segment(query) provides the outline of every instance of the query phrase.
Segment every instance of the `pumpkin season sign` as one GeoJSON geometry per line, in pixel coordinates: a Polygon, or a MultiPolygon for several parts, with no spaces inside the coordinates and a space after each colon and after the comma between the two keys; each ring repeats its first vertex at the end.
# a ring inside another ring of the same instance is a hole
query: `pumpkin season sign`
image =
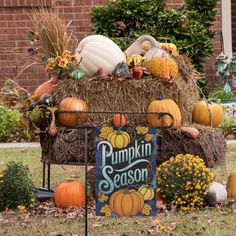
{"type": "Polygon", "coordinates": [[[156,193],[156,177],[155,173],[156,167],[156,128],[140,127],[131,127],[114,130],[113,127],[104,127],[96,129],[96,214],[99,216],[131,216],[154,215],[156,214],[156,193]]]}

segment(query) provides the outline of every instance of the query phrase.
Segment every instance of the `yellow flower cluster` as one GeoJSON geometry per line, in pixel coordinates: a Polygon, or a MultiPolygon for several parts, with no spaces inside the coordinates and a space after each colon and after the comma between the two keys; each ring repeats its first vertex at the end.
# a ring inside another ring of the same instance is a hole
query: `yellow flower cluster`
{"type": "Polygon", "coordinates": [[[101,196],[97,199],[101,202],[104,202],[108,200],[109,197],[103,194],[101,194],[101,196]]]}
{"type": "Polygon", "coordinates": [[[109,206],[109,204],[108,206],[107,204],[103,206],[100,210],[100,212],[105,214],[105,216],[111,216],[112,215],[112,211],[109,206]]]}
{"type": "Polygon", "coordinates": [[[104,126],[106,127],[101,128],[99,137],[103,140],[107,139],[108,135],[112,133],[113,132],[113,128],[108,126],[104,126]]]}
{"type": "Polygon", "coordinates": [[[151,209],[152,209],[150,205],[145,203],[141,212],[142,212],[142,214],[146,215],[150,215],[150,213],[151,209]]]}
{"type": "Polygon", "coordinates": [[[144,135],[148,133],[149,128],[144,126],[137,126],[136,128],[137,134],[141,134],[144,135]]]}
{"type": "Polygon", "coordinates": [[[19,211],[25,211],[26,207],[23,205],[18,205],[17,207],[19,211]]]}
{"type": "Polygon", "coordinates": [[[49,72],[50,73],[55,72],[57,74],[62,70],[66,68],[70,65],[76,62],[76,60],[75,55],[70,52],[71,51],[65,50],[61,56],[57,56],[56,58],[49,58],[45,68],[45,72],[49,72]]]}
{"type": "Polygon", "coordinates": [[[157,184],[161,194],[167,202],[173,202],[182,209],[180,210],[187,211],[197,207],[202,207],[204,203],[204,199],[208,192],[210,186],[214,178],[214,174],[206,167],[202,159],[197,156],[192,155],[188,154],[184,155],[183,154],[179,154],[165,162],[157,168],[157,184]]]}

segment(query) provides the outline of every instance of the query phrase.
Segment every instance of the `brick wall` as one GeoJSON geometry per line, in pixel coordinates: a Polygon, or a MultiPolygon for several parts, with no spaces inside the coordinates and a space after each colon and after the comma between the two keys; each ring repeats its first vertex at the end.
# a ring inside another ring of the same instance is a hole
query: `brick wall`
{"type": "MultiPolygon", "coordinates": [[[[64,20],[67,23],[72,21],[69,27],[69,31],[72,31],[79,40],[91,33],[91,25],[89,13],[93,5],[97,3],[105,4],[110,0],[0,0],[0,86],[2,86],[5,79],[15,77],[21,70],[23,66],[36,62],[34,60],[30,60],[26,52],[29,47],[30,47],[29,42],[26,38],[27,32],[26,28],[31,27],[31,23],[28,19],[28,13],[29,15],[33,6],[36,10],[38,6],[43,6],[51,8],[53,12],[59,13],[60,18],[64,20]]],[[[40,84],[46,80],[47,80],[47,76],[44,72],[44,68],[38,65],[34,65],[26,69],[18,78],[20,84],[32,91],[40,84]]],[[[214,29],[217,33],[214,45],[215,47],[215,53],[213,57],[209,58],[206,68],[207,77],[212,81],[213,81],[215,71],[213,65],[215,58],[220,52],[219,32],[221,28],[221,21],[220,14],[219,12],[214,29]]],[[[168,0],[166,4],[170,7],[181,7],[183,2],[180,0],[168,0]]],[[[220,13],[220,2],[217,7],[217,8],[220,13]]]]}

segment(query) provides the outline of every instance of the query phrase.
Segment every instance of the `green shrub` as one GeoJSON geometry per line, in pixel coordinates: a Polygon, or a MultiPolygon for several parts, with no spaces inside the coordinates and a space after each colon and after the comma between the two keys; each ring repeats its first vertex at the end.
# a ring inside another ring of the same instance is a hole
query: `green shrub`
{"type": "Polygon", "coordinates": [[[15,109],[8,109],[4,106],[1,106],[0,104],[0,141],[6,141],[10,136],[13,132],[15,132],[19,125],[20,120],[22,115],[21,114],[19,110],[15,109]]]}
{"type": "Polygon", "coordinates": [[[34,190],[35,190],[33,182],[30,177],[28,167],[23,165],[22,163],[10,162],[7,167],[0,176],[0,210],[4,210],[7,208],[12,209],[16,209],[20,206],[29,207],[32,202],[34,198],[34,190]]]}

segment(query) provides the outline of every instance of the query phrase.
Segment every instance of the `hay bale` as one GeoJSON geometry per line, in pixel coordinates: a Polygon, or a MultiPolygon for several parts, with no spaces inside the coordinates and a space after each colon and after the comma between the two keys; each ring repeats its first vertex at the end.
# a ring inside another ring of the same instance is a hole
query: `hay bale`
{"type": "MultiPolygon", "coordinates": [[[[55,97],[58,104],[64,97],[76,97],[84,99],[88,102],[90,111],[118,111],[141,112],[146,112],[149,103],[154,100],[160,97],[173,99],[177,103],[181,110],[183,123],[192,123],[192,113],[194,102],[199,98],[197,83],[197,79],[196,72],[186,56],[180,55],[177,60],[181,72],[176,82],[170,83],[166,83],[160,78],[156,78],[149,76],[139,80],[132,79],[119,82],[111,77],[96,77],[80,80],[64,80],[59,82],[55,89],[55,97]]],[[[95,125],[99,124],[107,120],[111,116],[98,114],[89,114],[89,123],[95,125]]],[[[145,120],[147,116],[138,116],[135,120],[145,120]]]]}
{"type": "Polygon", "coordinates": [[[207,167],[215,167],[223,163],[225,159],[226,151],[226,142],[224,137],[222,133],[217,129],[205,126],[195,124],[191,126],[199,129],[200,135],[196,138],[189,136],[186,132],[179,130],[181,129],[175,130],[166,130],[162,132],[159,138],[159,143],[157,153],[157,165],[159,165],[165,161],[169,160],[169,158],[178,154],[188,154],[197,155],[203,159],[207,167]]]}

